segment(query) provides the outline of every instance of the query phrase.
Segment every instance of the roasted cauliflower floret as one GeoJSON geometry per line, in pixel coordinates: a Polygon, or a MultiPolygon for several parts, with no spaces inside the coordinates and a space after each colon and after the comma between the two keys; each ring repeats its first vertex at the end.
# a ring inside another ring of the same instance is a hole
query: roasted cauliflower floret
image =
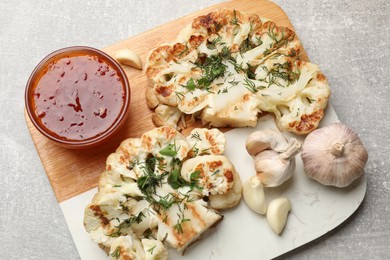
{"type": "Polygon", "coordinates": [[[195,128],[189,134],[186,139],[190,145],[191,149],[190,153],[190,157],[193,157],[203,155],[219,155],[224,153],[226,141],[224,134],[216,128],[211,129],[199,128],[195,128]]]}
{"type": "Polygon", "coordinates": [[[147,105],[153,109],[157,106],[152,121],[158,126],[162,124],[171,126],[177,123],[179,113],[199,115],[203,123],[218,127],[253,127],[257,124],[258,116],[263,112],[270,112],[275,114],[276,123],[280,129],[300,134],[305,134],[315,129],[322,118],[329,96],[329,87],[323,75],[315,64],[299,61],[300,43],[294,32],[288,28],[279,26],[273,22],[255,15],[244,14],[234,10],[219,10],[197,18],[178,35],[177,43],[161,45],[150,52],[146,62],[146,73],[149,83],[146,94],[147,105]],[[312,74],[308,79],[305,69],[315,67],[316,75],[312,74]],[[165,105],[174,109],[168,111],[165,105]],[[297,96],[305,96],[300,100],[297,96]]]}
{"type": "Polygon", "coordinates": [[[191,181],[195,175],[198,180],[198,184],[201,188],[202,196],[208,196],[212,208],[221,209],[233,207],[238,204],[241,198],[242,190],[242,186],[240,178],[236,172],[234,167],[225,156],[219,155],[203,155],[205,156],[195,157],[184,162],[181,172],[182,177],[187,181],[191,181]]]}
{"type": "Polygon", "coordinates": [[[159,104],[156,108],[152,118],[153,123],[157,126],[163,126],[163,125],[172,127],[173,128],[177,128],[177,125],[182,113],[180,110],[175,107],[168,106],[163,104],[159,104]]]}
{"type": "Polygon", "coordinates": [[[297,134],[306,134],[316,129],[324,113],[330,93],[326,78],[320,71],[317,65],[297,60],[294,65],[300,75],[294,83],[288,86],[282,84],[273,86],[266,89],[261,90],[257,93],[258,97],[261,102],[259,106],[261,110],[275,113],[277,125],[281,129],[288,130],[297,134]],[[286,87],[289,90],[283,91],[286,87]]]}
{"type": "Polygon", "coordinates": [[[145,260],[167,260],[168,258],[168,254],[167,250],[161,242],[157,240],[153,239],[141,239],[141,242],[143,247],[145,251],[145,260]]]}
{"type": "Polygon", "coordinates": [[[133,259],[136,260],[144,260],[145,258],[145,252],[140,241],[133,236],[129,235],[125,235],[127,236],[121,236],[114,239],[111,245],[109,252],[109,259],[112,260],[118,260],[116,259],[123,260],[133,259]]]}

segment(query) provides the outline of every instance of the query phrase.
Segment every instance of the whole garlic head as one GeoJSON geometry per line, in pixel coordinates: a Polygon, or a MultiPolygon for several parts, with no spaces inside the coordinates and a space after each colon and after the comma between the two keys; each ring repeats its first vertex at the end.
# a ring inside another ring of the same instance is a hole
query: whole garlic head
{"type": "Polygon", "coordinates": [[[365,165],[367,161],[368,157],[367,151],[356,133],[346,126],[340,123],[334,123],[334,124],[318,129],[309,134],[305,139],[301,155],[305,172],[307,176],[325,185],[340,187],[346,187],[363,174],[365,165]]]}

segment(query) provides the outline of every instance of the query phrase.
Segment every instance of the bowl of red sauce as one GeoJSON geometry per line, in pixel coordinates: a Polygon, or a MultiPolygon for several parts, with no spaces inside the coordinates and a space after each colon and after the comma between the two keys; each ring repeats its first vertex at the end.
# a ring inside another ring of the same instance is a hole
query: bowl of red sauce
{"type": "Polygon", "coordinates": [[[130,100],[130,89],[127,76],[117,61],[102,51],[90,47],[76,46],[57,50],[47,56],[36,66],[27,83],[25,95],[26,110],[34,126],[45,136],[55,143],[64,147],[78,149],[94,147],[110,139],[124,123],[127,117],[130,100]]]}

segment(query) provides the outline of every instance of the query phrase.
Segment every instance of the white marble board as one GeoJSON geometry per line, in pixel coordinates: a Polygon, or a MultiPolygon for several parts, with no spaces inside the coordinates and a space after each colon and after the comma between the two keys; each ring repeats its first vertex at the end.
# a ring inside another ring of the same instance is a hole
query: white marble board
{"type": "MultiPolygon", "coordinates": [[[[270,259],[283,254],[309,242],[325,234],[342,223],[355,212],[363,200],[366,192],[366,179],[364,175],[355,181],[347,188],[338,188],[324,186],[306,177],[299,153],[296,162],[296,171],[292,179],[281,186],[276,188],[265,188],[266,201],[283,196],[291,201],[292,209],[288,217],[286,226],[281,235],[276,235],[268,226],[265,216],[255,214],[247,206],[243,200],[236,208],[223,211],[224,219],[216,228],[210,230],[204,238],[190,247],[183,256],[173,250],[169,250],[169,259],[178,260],[194,260],[205,259],[214,260],[257,259],[270,259]]],[[[81,258],[85,260],[100,260],[107,259],[105,252],[96,245],[89,237],[83,226],[83,220],[84,208],[92,199],[97,190],[93,189],[60,203],[61,207],[81,258]]],[[[276,127],[272,116],[266,116],[260,119],[256,128],[248,128],[234,129],[226,133],[227,144],[225,153],[235,166],[240,175],[243,182],[255,173],[253,160],[245,150],[245,140],[250,133],[257,130],[276,127]]],[[[321,127],[338,121],[337,115],[330,104],[320,125],[321,127]]],[[[286,133],[286,137],[294,135],[286,133]]],[[[293,136],[302,139],[304,138],[293,136]]]]}

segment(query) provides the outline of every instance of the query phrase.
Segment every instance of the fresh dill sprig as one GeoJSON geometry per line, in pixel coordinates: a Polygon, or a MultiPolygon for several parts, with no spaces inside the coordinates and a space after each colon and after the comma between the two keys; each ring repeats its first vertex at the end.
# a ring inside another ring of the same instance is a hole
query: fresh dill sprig
{"type": "Polygon", "coordinates": [[[198,141],[202,141],[202,140],[198,132],[194,132],[196,133],[191,134],[191,139],[196,139],[198,141]]]}
{"type": "Polygon", "coordinates": [[[239,48],[239,52],[242,53],[244,53],[248,51],[253,49],[253,48],[257,47],[256,44],[255,44],[251,42],[249,37],[247,37],[242,43],[239,48]]]}
{"type": "Polygon", "coordinates": [[[215,54],[207,57],[202,64],[201,62],[194,63],[198,67],[202,69],[203,74],[201,78],[195,81],[194,79],[190,78],[187,83],[184,87],[191,91],[195,90],[195,88],[204,89],[210,92],[210,86],[213,81],[218,78],[224,76],[228,66],[223,63],[224,60],[235,61],[230,52],[228,48],[224,46],[219,54],[215,54]]]}
{"type": "Polygon", "coordinates": [[[122,235],[122,230],[128,228],[134,223],[138,223],[142,222],[142,221],[145,216],[143,212],[141,212],[137,215],[133,215],[126,219],[117,226],[114,227],[117,229],[116,231],[109,234],[106,234],[106,236],[113,237],[118,237],[122,235]]]}
{"type": "Polygon", "coordinates": [[[174,228],[178,233],[182,233],[184,232],[183,230],[182,223],[190,221],[190,219],[189,219],[182,218],[178,220],[174,227],[174,228]]]}
{"type": "Polygon", "coordinates": [[[253,93],[255,93],[259,90],[256,87],[255,83],[246,77],[244,79],[245,83],[243,83],[246,88],[253,93]]]}
{"type": "Polygon", "coordinates": [[[233,19],[231,20],[231,24],[234,25],[239,25],[237,16],[236,15],[236,11],[234,8],[233,13],[233,19]]]}
{"type": "Polygon", "coordinates": [[[211,50],[215,49],[217,48],[217,44],[222,45],[227,44],[221,41],[222,38],[219,36],[213,40],[207,44],[207,48],[211,50]]]}
{"type": "Polygon", "coordinates": [[[158,175],[155,172],[156,164],[158,160],[161,160],[154,157],[150,157],[152,158],[147,158],[145,161],[145,165],[144,165],[140,168],[143,169],[144,175],[139,177],[137,180],[137,184],[142,193],[146,196],[145,197],[148,201],[152,199],[152,195],[155,193],[156,189],[157,186],[161,186],[162,185],[162,181],[164,178],[168,173],[165,173],[158,175]]]}
{"type": "Polygon", "coordinates": [[[180,59],[189,49],[189,48],[186,42],[184,50],[179,53],[178,56],[180,59]]]}
{"type": "Polygon", "coordinates": [[[235,86],[239,84],[241,82],[239,81],[235,81],[235,79],[232,80],[227,82],[233,86],[235,86]]]}
{"type": "Polygon", "coordinates": [[[175,91],[175,94],[177,98],[181,101],[185,96],[183,93],[175,91]]]}
{"type": "Polygon", "coordinates": [[[218,169],[212,173],[212,176],[217,174],[221,171],[218,169]]]}
{"type": "Polygon", "coordinates": [[[151,254],[153,254],[153,250],[156,248],[156,245],[151,248],[146,251],[149,252],[151,254]]]}
{"type": "Polygon", "coordinates": [[[121,252],[121,247],[119,246],[117,246],[115,250],[109,255],[114,258],[119,259],[121,252]]]}

